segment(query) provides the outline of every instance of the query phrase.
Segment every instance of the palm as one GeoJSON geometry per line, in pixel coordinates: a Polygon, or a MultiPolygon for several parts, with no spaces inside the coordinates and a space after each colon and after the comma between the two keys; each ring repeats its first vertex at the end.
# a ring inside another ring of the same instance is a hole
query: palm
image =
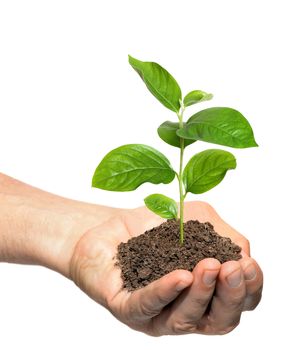
{"type": "MultiPolygon", "coordinates": [[[[130,293],[123,289],[119,268],[115,266],[115,257],[118,245],[132,237],[160,224],[163,220],[144,207],[133,210],[121,210],[117,215],[101,225],[91,229],[82,237],[77,246],[72,261],[71,269],[74,282],[92,298],[106,307],[119,319],[133,328],[153,335],[153,326],[155,322],[161,324],[168,316],[170,308],[165,306],[181,294],[174,290],[179,281],[184,280],[187,287],[191,285],[193,277],[190,272],[179,270],[175,271],[143,288],[134,292],[130,293]],[[151,309],[151,304],[157,299],[158,301],[157,307],[151,309]],[[166,297],[159,294],[168,293],[166,297]]],[[[196,219],[203,222],[208,220],[214,225],[217,232],[229,237],[242,247],[248,256],[249,250],[247,240],[223,221],[210,206],[200,202],[186,203],[185,212],[185,220],[196,219]]],[[[204,324],[199,331],[204,333],[208,325],[204,324]]],[[[215,259],[205,259],[207,264],[215,263],[208,261],[215,259]]],[[[201,262],[202,267],[205,262],[201,262]]]]}
{"type": "Polygon", "coordinates": [[[124,304],[131,294],[122,289],[122,282],[119,269],[115,265],[115,257],[117,250],[117,246],[122,242],[126,242],[132,237],[142,233],[146,230],[157,225],[164,221],[150,212],[147,208],[143,207],[132,211],[124,210],[119,211],[119,214],[110,219],[101,225],[93,228],[83,235],[75,250],[71,268],[74,280],[89,296],[106,307],[109,303],[113,309],[119,308],[119,304],[124,304]]]}

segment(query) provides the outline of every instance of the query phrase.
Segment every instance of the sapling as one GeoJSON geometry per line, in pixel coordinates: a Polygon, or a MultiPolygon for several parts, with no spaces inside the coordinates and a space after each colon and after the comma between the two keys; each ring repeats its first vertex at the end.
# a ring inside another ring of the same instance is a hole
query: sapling
{"type": "Polygon", "coordinates": [[[171,74],[158,64],[154,62],[144,62],[129,56],[129,63],[140,76],[151,93],[167,108],[176,114],[177,121],[166,121],[159,126],[157,131],[160,138],[169,145],[179,148],[179,166],[177,171],[174,170],[169,161],[162,153],[150,146],[142,144],[128,144],[117,148],[108,153],[102,160],[96,169],[92,181],[92,186],[98,188],[111,191],[130,191],[134,190],[144,183],[149,182],[155,184],[168,184],[177,178],[179,187],[179,209],[175,200],[161,194],[151,194],[144,199],[145,205],[155,213],[166,219],[180,219],[180,244],[184,243],[184,203],[187,193],[200,194],[210,190],[221,182],[225,176],[227,171],[236,168],[236,158],[228,151],[217,149],[208,149],[194,155],[189,161],[184,168],[183,164],[185,148],[197,141],[201,141],[236,148],[257,147],[251,126],[247,120],[241,113],[234,109],[226,107],[213,107],[202,110],[194,114],[185,122],[183,118],[186,109],[195,104],[212,99],[213,95],[200,90],[192,90],[183,99],[180,87],[171,74]]]}

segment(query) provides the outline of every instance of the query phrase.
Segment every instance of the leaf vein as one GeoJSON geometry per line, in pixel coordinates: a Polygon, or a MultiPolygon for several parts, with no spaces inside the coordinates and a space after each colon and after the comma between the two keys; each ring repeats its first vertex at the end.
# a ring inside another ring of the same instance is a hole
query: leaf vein
{"type": "MultiPolygon", "coordinates": [[[[214,170],[217,169],[221,168],[222,166],[228,163],[230,163],[230,159],[229,161],[224,162],[220,164],[221,165],[215,167],[210,170],[205,171],[204,173],[199,176],[192,182],[191,186],[188,186],[188,188],[190,188],[203,177],[209,173],[209,172],[214,170]]],[[[227,171],[228,170],[233,168],[228,168],[227,170],[226,168],[226,173],[227,171]]]]}

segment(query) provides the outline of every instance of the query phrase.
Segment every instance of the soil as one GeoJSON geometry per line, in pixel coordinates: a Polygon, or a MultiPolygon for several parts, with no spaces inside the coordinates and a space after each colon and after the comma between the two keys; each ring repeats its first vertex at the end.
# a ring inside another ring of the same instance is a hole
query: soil
{"type": "Polygon", "coordinates": [[[208,222],[202,223],[192,220],[184,223],[184,232],[185,236],[183,245],[179,241],[179,222],[175,220],[168,220],[160,225],[149,230],[143,234],[132,238],[125,243],[120,243],[116,258],[117,260],[116,265],[121,268],[121,275],[123,282],[123,287],[129,291],[133,291],[143,287],[172,271],[178,269],[192,270],[201,259],[213,257],[223,263],[230,260],[238,260],[242,257],[240,253],[242,248],[232,242],[230,238],[224,237],[215,232],[213,226],[208,222]]]}

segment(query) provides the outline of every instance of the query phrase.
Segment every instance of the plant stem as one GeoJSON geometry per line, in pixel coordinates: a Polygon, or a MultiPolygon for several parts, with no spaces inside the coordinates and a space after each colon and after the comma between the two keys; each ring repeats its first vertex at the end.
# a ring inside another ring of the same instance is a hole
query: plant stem
{"type": "MultiPolygon", "coordinates": [[[[179,184],[180,204],[180,233],[180,243],[183,244],[184,242],[184,199],[185,197],[184,188],[182,176],[183,172],[183,165],[184,145],[184,139],[180,137],[180,161],[178,177],[179,184]]],[[[183,128],[183,118],[184,106],[182,106],[180,112],[176,115],[178,115],[179,123],[179,129],[183,128]]]]}

